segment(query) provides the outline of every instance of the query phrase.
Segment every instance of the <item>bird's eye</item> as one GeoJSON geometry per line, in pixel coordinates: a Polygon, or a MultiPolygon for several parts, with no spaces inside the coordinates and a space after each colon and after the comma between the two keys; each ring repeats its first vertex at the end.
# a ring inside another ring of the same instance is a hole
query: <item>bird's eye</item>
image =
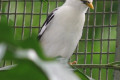
{"type": "Polygon", "coordinates": [[[88,0],[87,3],[90,3],[88,0]]]}
{"type": "Polygon", "coordinates": [[[81,0],[84,4],[89,3],[91,3],[89,1],[85,0],[81,0]]]}

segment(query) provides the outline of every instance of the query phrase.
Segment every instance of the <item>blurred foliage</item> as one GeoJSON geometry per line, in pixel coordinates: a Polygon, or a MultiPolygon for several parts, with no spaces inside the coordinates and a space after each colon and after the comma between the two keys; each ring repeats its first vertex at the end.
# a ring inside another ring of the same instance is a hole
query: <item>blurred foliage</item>
{"type": "Polygon", "coordinates": [[[42,56],[42,52],[40,48],[39,46],[38,48],[38,43],[35,43],[38,41],[36,41],[32,38],[29,39],[24,41],[18,41],[14,40],[13,35],[13,29],[9,27],[8,28],[7,19],[5,16],[1,16],[0,29],[0,43],[6,43],[8,46],[8,50],[5,52],[7,53],[4,59],[9,60],[13,60],[14,58],[15,63],[17,60],[17,65],[18,63],[17,67],[13,68],[15,69],[4,71],[0,71],[0,76],[2,80],[24,80],[28,79],[29,80],[34,80],[32,79],[37,80],[41,79],[44,80],[48,80],[47,78],[41,69],[34,65],[35,64],[27,60],[20,60],[16,59],[13,52],[16,51],[17,46],[19,48],[27,49],[31,48],[35,49],[39,54],[40,52],[39,56],[40,54],[41,58],[44,58],[43,54],[42,56]],[[31,41],[34,41],[32,44],[31,41]],[[35,74],[37,75],[34,75],[35,74]]]}
{"type": "MultiPolygon", "coordinates": [[[[86,64],[91,64],[91,63],[93,60],[93,64],[100,64],[100,57],[102,62],[102,64],[106,64],[108,62],[113,62],[115,57],[115,54],[109,54],[109,57],[108,54],[103,54],[106,53],[111,52],[115,53],[115,51],[116,41],[114,40],[106,41],[109,39],[116,39],[116,35],[117,19],[118,1],[112,1],[112,10],[111,7],[111,1],[105,1],[105,10],[104,8],[103,1],[97,1],[97,5],[94,1],[94,6],[96,5],[96,12],[101,12],[105,11],[105,14],[94,14],[95,10],[91,10],[89,11],[94,13],[92,14],[86,15],[86,18],[85,26],[90,26],[92,27],[84,28],[83,30],[83,34],[82,39],[86,39],[86,35],[88,40],[87,43],[85,41],[81,41],[79,42],[80,48],[79,46],[78,52],[85,52],[85,49],[87,50],[86,52],[88,52],[87,56],[81,54],[77,55],[78,57],[78,64],[84,64],[85,61],[84,61],[86,57],[86,64]],[[101,41],[103,42],[95,40],[93,43],[92,39],[97,39],[101,40],[101,38],[107,40],[101,41]],[[96,53],[102,53],[102,57],[101,54],[91,54],[91,52],[96,53]],[[102,27],[103,25],[109,27],[102,27]],[[114,12],[116,13],[111,13],[110,15],[110,12],[114,12]],[[95,26],[101,26],[99,27],[93,27],[95,26]],[[89,20],[87,20],[88,16],[89,18],[89,20]],[[110,27],[110,26],[114,26],[115,27],[110,27]],[[87,45],[86,49],[85,46],[85,45],[87,45]],[[107,62],[107,58],[109,59],[107,62]],[[111,18],[111,22],[110,20],[111,18]],[[93,48],[93,52],[92,50],[93,48]],[[86,32],[87,31],[89,32],[86,32]],[[109,35],[111,36],[108,36],[109,35]]],[[[34,2],[34,4],[33,11],[31,11],[32,6],[31,2],[26,2],[26,4],[25,13],[29,13],[33,12],[34,15],[26,14],[24,17],[22,13],[24,12],[24,2],[18,2],[16,7],[16,3],[14,2],[10,2],[10,13],[15,13],[15,8],[17,8],[17,13],[21,13],[22,14],[17,14],[15,19],[15,15],[12,15],[6,16],[4,13],[3,16],[9,17],[9,25],[12,26],[16,25],[16,27],[14,30],[14,36],[15,40],[28,39],[32,34],[33,38],[36,38],[41,27],[47,16],[48,12],[50,12],[55,8],[58,6],[60,6],[64,3],[59,1],[57,5],[56,2],[48,2],[50,3],[44,2],[34,2]],[[39,15],[39,13],[42,13],[42,15],[39,15]],[[20,28],[23,26],[24,26],[24,28],[20,28]],[[33,19],[32,20],[32,21],[29,20],[33,19]],[[15,22],[16,19],[16,24],[15,22]],[[33,27],[32,29],[30,28],[33,27]],[[34,28],[37,27],[39,28],[34,28]],[[48,9],[49,7],[49,11],[48,9]],[[23,21],[24,19],[24,23],[23,21]]],[[[92,69],[92,76],[97,80],[99,75],[99,69],[92,69]]],[[[8,4],[7,2],[3,2],[2,5],[2,12],[7,12],[8,10],[8,4]]],[[[106,79],[106,74],[107,70],[106,69],[102,69],[101,72],[101,79],[104,80],[106,79]]],[[[108,70],[108,80],[113,80],[113,70],[108,70]]],[[[76,59],[76,55],[74,55],[71,57],[71,61],[77,60],[76,59]]],[[[90,69],[86,69],[86,74],[90,75],[90,69]]],[[[2,21],[4,19],[3,17],[2,21]]],[[[85,71],[82,69],[81,69],[81,70],[85,71]]],[[[36,49],[37,51],[37,48],[36,49]]]]}
{"type": "Polygon", "coordinates": [[[45,75],[43,71],[32,62],[27,60],[21,60],[20,62],[20,59],[18,64],[17,62],[18,65],[14,68],[10,70],[0,71],[0,76],[2,80],[9,80],[7,79],[12,80],[48,80],[47,76],[45,75]]]}
{"type": "MultiPolygon", "coordinates": [[[[41,68],[40,66],[36,65],[36,63],[35,62],[31,60],[31,61],[23,56],[23,59],[20,59],[16,57],[16,51],[19,49],[24,49],[22,50],[30,49],[34,49],[38,54],[39,58],[44,60],[44,61],[46,60],[52,62],[50,61],[55,59],[50,59],[45,57],[43,53],[41,47],[40,49],[39,44],[36,38],[35,40],[34,37],[31,36],[31,38],[21,41],[14,40],[13,35],[13,29],[8,26],[7,20],[6,16],[1,16],[0,29],[0,46],[2,42],[3,43],[7,46],[7,51],[6,49],[5,53],[4,60],[8,61],[13,60],[14,64],[18,64],[11,69],[9,70],[1,70],[1,67],[0,70],[0,79],[5,80],[9,80],[7,79],[12,80],[49,80],[45,73],[44,72],[41,68]]],[[[78,72],[79,74],[83,74],[84,73],[78,72]]],[[[0,52],[0,55],[4,54],[0,52]]],[[[27,56],[27,53],[23,53],[26,54],[27,56]]],[[[54,68],[56,68],[55,65],[54,68]]],[[[38,60],[37,62],[39,63],[38,60]]],[[[29,57],[28,55],[27,57],[29,57]]],[[[41,63],[40,65],[42,65],[41,63]]]]}
{"type": "MultiPolygon", "coordinates": [[[[40,43],[36,40],[38,39],[33,36],[31,36],[31,37],[27,39],[22,41],[14,40],[13,33],[14,32],[12,27],[11,29],[7,22],[7,17],[5,16],[1,16],[1,20],[0,25],[1,26],[0,29],[0,35],[1,39],[0,37],[0,42],[4,42],[9,44],[9,48],[10,46],[12,50],[15,50],[15,47],[14,46],[25,49],[30,49],[31,48],[35,50],[38,54],[40,56],[41,56],[42,59],[47,60],[54,60],[52,59],[47,58],[43,55],[45,54],[42,54],[43,52],[40,46],[39,45],[40,43]]],[[[8,54],[9,56],[12,54],[8,54]]]]}
{"type": "MultiPolygon", "coordinates": [[[[45,61],[50,61],[47,63],[45,63],[49,66],[51,65],[47,64],[50,62],[51,64],[51,60],[52,61],[56,59],[51,59],[44,56],[43,52],[39,45],[39,43],[36,38],[35,40],[33,36],[32,36],[29,38],[25,40],[21,40],[21,41],[14,40],[13,35],[13,28],[10,28],[10,27],[7,22],[7,17],[5,16],[1,16],[0,29],[0,46],[2,42],[3,43],[7,46],[7,50],[5,52],[5,55],[3,59],[6,60],[6,64],[8,64],[6,65],[12,65],[7,63],[7,61],[8,61],[13,60],[14,64],[18,64],[14,66],[14,67],[9,70],[3,70],[1,70],[2,68],[2,66],[1,66],[0,71],[0,78],[3,80],[9,80],[7,79],[12,80],[49,80],[48,76],[46,74],[41,68],[40,66],[36,65],[36,63],[34,61],[27,59],[28,55],[27,57],[23,56],[23,59],[17,58],[16,55],[17,53],[15,52],[19,49],[27,50],[28,49],[33,49],[38,53],[36,54],[40,57],[39,58],[44,60],[45,61]]],[[[87,79],[88,80],[89,80],[86,75],[81,72],[78,70],[75,71],[75,72],[79,77],[80,78],[84,80],[87,78],[87,79]]],[[[4,54],[4,53],[0,53],[0,55],[4,54]]],[[[56,67],[54,65],[54,71],[56,67]]],[[[23,53],[25,54],[27,55],[27,53],[23,53]]],[[[8,69],[9,69],[9,66],[8,67],[8,69]]],[[[0,62],[1,64],[1,60],[0,62]]],[[[41,63],[40,65],[42,65],[41,63]]],[[[73,76],[72,74],[71,76],[73,76]]]]}

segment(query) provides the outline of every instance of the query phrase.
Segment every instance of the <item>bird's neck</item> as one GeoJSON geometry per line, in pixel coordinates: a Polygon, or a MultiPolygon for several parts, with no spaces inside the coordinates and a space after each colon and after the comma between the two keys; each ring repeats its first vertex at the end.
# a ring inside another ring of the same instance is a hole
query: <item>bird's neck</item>
{"type": "Polygon", "coordinates": [[[66,2],[62,5],[67,6],[69,6],[74,8],[79,11],[83,13],[87,13],[86,12],[88,8],[88,7],[79,0],[66,0],[66,2]]]}

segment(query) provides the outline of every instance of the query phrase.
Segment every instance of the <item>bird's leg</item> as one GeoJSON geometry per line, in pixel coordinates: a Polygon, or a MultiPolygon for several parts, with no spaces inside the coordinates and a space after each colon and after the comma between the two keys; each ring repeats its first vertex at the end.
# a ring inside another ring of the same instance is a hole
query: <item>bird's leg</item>
{"type": "Polygon", "coordinates": [[[74,62],[69,62],[69,65],[77,64],[77,61],[72,61],[74,62]]]}
{"type": "Polygon", "coordinates": [[[70,66],[71,65],[77,64],[77,61],[69,62],[68,63],[68,59],[64,58],[61,57],[61,56],[57,56],[59,57],[56,57],[56,60],[61,63],[67,65],[67,62],[70,66]]]}

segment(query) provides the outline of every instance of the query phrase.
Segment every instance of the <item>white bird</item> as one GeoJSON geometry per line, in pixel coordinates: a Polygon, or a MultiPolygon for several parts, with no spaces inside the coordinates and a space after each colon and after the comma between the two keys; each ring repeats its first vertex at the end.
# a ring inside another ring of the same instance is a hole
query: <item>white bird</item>
{"type": "Polygon", "coordinates": [[[62,58],[69,59],[70,57],[73,53],[82,35],[82,32],[85,20],[85,14],[88,8],[89,7],[93,9],[94,9],[93,5],[92,4],[93,0],[66,0],[64,4],[60,7],[56,8],[53,12],[49,14],[44,24],[43,25],[38,37],[42,46],[43,49],[46,55],[46,56],[51,57],[56,57],[61,56],[62,58]]]}

